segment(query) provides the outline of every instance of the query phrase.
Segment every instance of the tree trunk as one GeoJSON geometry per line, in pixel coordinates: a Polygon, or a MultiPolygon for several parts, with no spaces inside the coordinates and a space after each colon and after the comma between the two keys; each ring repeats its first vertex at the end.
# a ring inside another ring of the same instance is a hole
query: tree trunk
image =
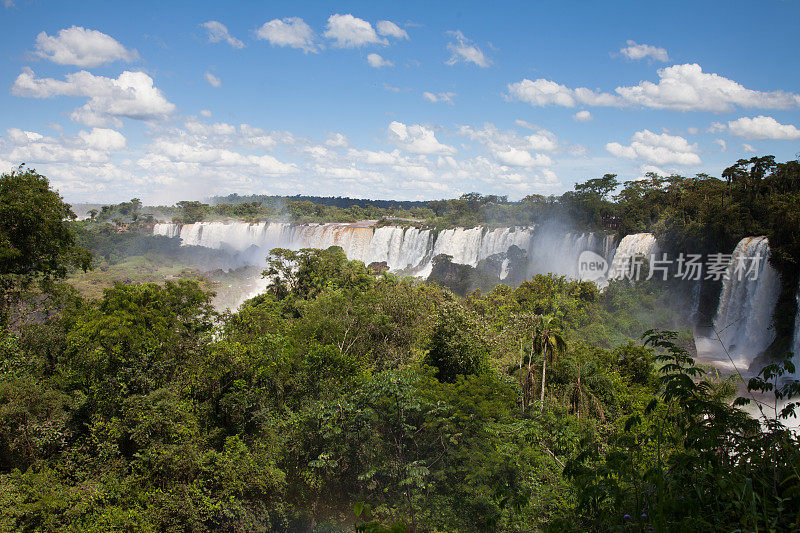
{"type": "Polygon", "coordinates": [[[544,354],[542,370],[542,384],[540,402],[541,412],[543,412],[544,404],[545,389],[546,377],[546,368],[547,360],[546,349],[546,345],[542,353],[544,354]]]}

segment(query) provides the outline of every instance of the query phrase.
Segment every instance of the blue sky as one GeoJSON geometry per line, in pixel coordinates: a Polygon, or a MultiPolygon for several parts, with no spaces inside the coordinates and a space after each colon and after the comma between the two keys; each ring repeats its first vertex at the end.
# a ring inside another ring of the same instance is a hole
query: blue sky
{"type": "Polygon", "coordinates": [[[470,190],[521,198],[528,194],[559,194],[574,184],[612,171],[627,181],[649,172],[717,175],[738,158],[772,153],[779,160],[795,159],[800,151],[800,1],[743,2],[400,2],[301,3],[295,2],[64,2],[0,0],[0,80],[0,165],[4,171],[24,162],[45,174],[69,201],[117,202],[136,196],[154,204],[231,193],[346,195],[371,198],[422,199],[453,197],[470,190]]]}

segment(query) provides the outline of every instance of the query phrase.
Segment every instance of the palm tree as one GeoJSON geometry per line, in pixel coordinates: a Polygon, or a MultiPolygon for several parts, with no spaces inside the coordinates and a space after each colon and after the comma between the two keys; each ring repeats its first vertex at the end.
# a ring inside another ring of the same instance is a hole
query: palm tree
{"type": "Polygon", "coordinates": [[[518,332],[522,332],[524,337],[520,338],[519,359],[520,383],[522,394],[522,411],[524,412],[530,402],[530,398],[533,385],[534,354],[540,352],[534,339],[534,332],[535,332],[541,316],[533,314],[526,314],[516,317],[515,326],[518,332]],[[527,356],[527,369],[525,369],[526,358],[525,341],[525,331],[531,332],[531,340],[527,356]]]}
{"type": "Polygon", "coordinates": [[[598,371],[596,364],[590,361],[586,362],[578,361],[572,369],[570,380],[564,394],[564,401],[568,403],[572,411],[579,419],[584,414],[595,413],[600,420],[605,420],[603,406],[596,394],[598,390],[609,386],[608,379],[598,371]]]}
{"type": "Polygon", "coordinates": [[[547,363],[554,364],[557,354],[563,354],[566,350],[566,344],[560,333],[553,324],[553,316],[540,316],[533,333],[533,347],[543,356],[542,371],[542,384],[540,401],[541,405],[541,409],[543,412],[546,381],[547,363]]]}

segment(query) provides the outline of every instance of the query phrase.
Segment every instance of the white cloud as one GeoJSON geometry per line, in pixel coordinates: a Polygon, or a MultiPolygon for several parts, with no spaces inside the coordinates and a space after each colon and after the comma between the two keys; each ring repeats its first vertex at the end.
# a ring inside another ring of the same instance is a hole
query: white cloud
{"type": "Polygon", "coordinates": [[[220,42],[226,42],[231,46],[238,49],[244,48],[244,43],[240,40],[232,36],[225,25],[217,21],[212,20],[199,25],[207,30],[208,38],[209,42],[215,43],[220,42]]]}
{"type": "Polygon", "coordinates": [[[205,137],[215,135],[232,135],[236,133],[236,127],[230,124],[217,122],[212,124],[189,118],[185,121],[184,125],[187,131],[194,135],[205,137]]]}
{"type": "Polygon", "coordinates": [[[218,88],[222,86],[222,83],[219,77],[215,76],[212,72],[206,71],[204,75],[205,80],[213,87],[218,88]]]}
{"type": "Polygon", "coordinates": [[[545,166],[552,166],[553,162],[547,155],[541,154],[532,155],[527,150],[523,150],[512,147],[508,147],[508,149],[496,151],[494,155],[500,162],[506,165],[522,167],[545,166]]]}
{"type": "Polygon", "coordinates": [[[109,35],[97,31],[75,26],[60,30],[56,35],[50,36],[45,32],[37,34],[34,54],[40,57],[62,65],[72,65],[89,68],[120,60],[130,62],[139,58],[136,50],[129,50],[109,35]]]}
{"type": "Polygon", "coordinates": [[[706,132],[711,134],[720,133],[726,131],[727,127],[726,125],[718,122],[714,122],[707,128],[706,132]]]}
{"type": "Polygon", "coordinates": [[[650,165],[642,165],[640,168],[640,173],[643,178],[649,173],[652,173],[662,177],[671,175],[667,172],[656,166],[650,165]]]}
{"type": "Polygon", "coordinates": [[[311,28],[302,18],[296,17],[290,17],[282,19],[274,19],[263,24],[256,32],[256,38],[269,41],[271,45],[300,49],[307,53],[308,52],[317,53],[318,47],[315,41],[315,36],[314,32],[311,28]]]}
{"type": "Polygon", "coordinates": [[[737,107],[786,109],[800,106],[800,95],[781,91],[764,92],[748,89],[731,80],[716,74],[704,73],[698,64],[683,64],[668,67],[658,70],[659,82],[642,81],[638,85],[617,87],[614,94],[600,92],[584,88],[572,89],[549,80],[541,79],[534,81],[526,79],[508,85],[508,99],[526,102],[535,106],[558,105],[572,108],[578,103],[595,106],[639,106],[647,108],[681,111],[729,111],[737,107]]]}
{"type": "Polygon", "coordinates": [[[212,116],[212,112],[209,110],[203,109],[205,110],[200,110],[199,113],[202,117],[209,118],[212,116]]]}
{"type": "Polygon", "coordinates": [[[634,134],[630,145],[625,146],[615,142],[606,144],[606,150],[616,157],[632,159],[641,159],[656,165],[672,164],[683,165],[701,165],[701,159],[697,153],[698,149],[696,144],[690,145],[685,138],[666,134],[657,134],[645,129],[634,134]]]}
{"type": "Polygon", "coordinates": [[[477,46],[469,42],[460,30],[447,32],[455,37],[455,42],[447,43],[447,48],[452,54],[446,64],[453,65],[459,62],[473,63],[478,66],[485,68],[489,67],[491,62],[477,46]]]}
{"type": "Polygon", "coordinates": [[[721,151],[724,152],[727,150],[727,144],[725,140],[721,139],[715,139],[713,142],[719,146],[721,151]]]}
{"type": "Polygon", "coordinates": [[[552,104],[567,107],[575,107],[578,103],[587,105],[600,106],[616,106],[621,104],[619,98],[611,94],[598,92],[585,88],[570,89],[563,85],[544,79],[531,80],[526,78],[519,82],[508,84],[508,99],[517,100],[529,103],[534,106],[544,106],[552,104]]]}
{"type": "Polygon", "coordinates": [[[440,143],[436,138],[433,130],[420,125],[413,125],[407,126],[403,123],[392,121],[388,128],[388,139],[404,151],[417,154],[456,154],[456,149],[450,146],[440,143]]]}
{"type": "Polygon", "coordinates": [[[629,59],[633,60],[637,60],[649,57],[655,60],[663,62],[670,61],[667,52],[664,48],[643,44],[638,44],[631,40],[627,40],[627,47],[620,48],[620,52],[629,59]]]}
{"type": "Polygon", "coordinates": [[[593,116],[588,110],[582,110],[572,115],[573,120],[577,122],[588,122],[593,120],[593,116]]]}
{"type": "Polygon", "coordinates": [[[382,151],[358,150],[352,149],[347,153],[349,157],[363,162],[370,165],[396,165],[400,159],[400,153],[396,150],[391,153],[382,151]]]}
{"type": "Polygon", "coordinates": [[[7,138],[15,145],[22,145],[41,140],[44,136],[36,132],[28,131],[24,131],[17,128],[9,128],[6,133],[7,138]]]}
{"type": "Polygon", "coordinates": [[[681,111],[730,111],[736,106],[748,108],[787,108],[800,106],[800,96],[782,91],[762,92],[748,89],[731,80],[716,74],[704,73],[698,64],[673,65],[658,71],[660,81],[656,84],[645,80],[633,87],[617,87],[616,92],[629,104],[658,109],[665,109],[681,111]]]}
{"type": "Polygon", "coordinates": [[[394,66],[394,63],[390,61],[383,58],[378,54],[374,53],[370,53],[367,57],[367,61],[371,67],[376,68],[389,67],[394,66]]]}
{"type": "Polygon", "coordinates": [[[408,39],[409,37],[406,31],[401,28],[394,23],[386,20],[381,21],[377,22],[376,27],[379,34],[386,37],[393,37],[399,39],[408,39]]]}
{"type": "Polygon", "coordinates": [[[6,131],[6,138],[12,149],[1,157],[12,161],[25,162],[29,164],[50,163],[92,164],[108,162],[109,156],[108,152],[122,149],[125,145],[125,140],[123,136],[114,130],[94,130],[90,133],[82,130],[77,137],[63,137],[58,139],[44,136],[36,132],[23,131],[16,128],[12,128],[6,131]]]}
{"type": "Polygon", "coordinates": [[[691,135],[696,135],[699,133],[699,129],[696,127],[688,127],[687,129],[687,133],[691,135]]]}
{"type": "Polygon", "coordinates": [[[453,92],[446,92],[432,93],[427,91],[422,93],[423,98],[433,103],[444,103],[452,105],[455,103],[454,98],[458,95],[453,92]]]}
{"type": "Polygon", "coordinates": [[[113,129],[101,128],[93,128],[90,132],[84,131],[80,131],[78,135],[83,140],[87,147],[99,150],[112,151],[123,150],[126,146],[126,138],[119,132],[113,129]]]}
{"type": "Polygon", "coordinates": [[[387,45],[388,41],[379,37],[375,30],[369,22],[349,14],[342,15],[338,14],[334,14],[329,17],[326,31],[324,33],[324,37],[334,40],[334,46],[340,48],[355,48],[371,44],[378,44],[387,45]]]}
{"type": "Polygon", "coordinates": [[[754,152],[758,151],[751,145],[746,143],[742,145],[742,149],[747,152],[754,152]]]}
{"type": "Polygon", "coordinates": [[[505,151],[512,147],[519,150],[525,150],[551,152],[557,150],[559,146],[557,137],[552,132],[523,121],[518,121],[518,125],[535,130],[535,133],[523,137],[512,131],[500,131],[492,124],[485,124],[482,129],[475,129],[469,126],[462,126],[458,133],[484,145],[494,154],[505,151]]]}
{"type": "Polygon", "coordinates": [[[341,133],[330,133],[327,137],[325,144],[330,147],[337,148],[341,148],[349,146],[349,141],[346,136],[341,133]]]}
{"type": "Polygon", "coordinates": [[[731,134],[740,137],[748,139],[763,140],[767,139],[780,140],[795,140],[800,139],[800,131],[797,127],[787,124],[781,124],[771,117],[762,116],[751,118],[744,117],[734,121],[728,122],[728,127],[731,134]]]}
{"type": "Polygon", "coordinates": [[[70,118],[90,126],[99,126],[109,123],[119,125],[119,118],[130,118],[140,120],[150,120],[163,118],[175,111],[175,105],[168,101],[159,89],[154,86],[153,79],[145,73],[124,71],[117,79],[94,75],[86,71],[68,74],[64,81],[48,78],[38,78],[30,68],[24,67],[22,72],[13,83],[11,93],[17,96],[39,98],[51,98],[57,96],[84,97],[88,98],[87,103],[73,112],[70,118]]]}

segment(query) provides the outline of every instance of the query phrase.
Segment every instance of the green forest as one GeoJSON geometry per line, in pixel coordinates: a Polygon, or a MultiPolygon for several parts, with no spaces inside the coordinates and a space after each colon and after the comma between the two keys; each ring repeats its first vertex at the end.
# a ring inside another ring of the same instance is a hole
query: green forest
{"type": "Polygon", "coordinates": [[[387,217],[433,228],[544,224],[557,218],[576,228],[605,230],[620,235],[652,231],[667,251],[729,252],[743,236],[766,235],[783,285],[773,321],[777,336],[760,371],[746,382],[696,361],[688,316],[674,301],[678,291],[670,281],[611,281],[606,288],[554,274],[536,276],[517,285],[491,284],[482,287],[378,273],[335,248],[272,251],[263,272],[270,285],[235,311],[214,308],[212,285],[181,270],[209,254],[148,233],[157,216],[135,200],[97,210],[81,222],[45,177],[25,167],[0,176],[0,531],[317,531],[321,532],[576,531],[800,531],[800,436],[790,428],[800,390],[789,349],[793,335],[800,261],[800,161],[777,162],[770,156],[737,161],[718,178],[670,176],[623,182],[612,174],[589,180],[560,196],[529,196],[515,203],[504,197],[469,194],[457,199],[396,205],[257,198],[178,203],[170,212],[178,223],[220,218],[342,221],[387,217]],[[87,272],[132,260],[169,261],[176,274],[169,279],[123,279],[94,294],[73,283],[87,272]]]}

